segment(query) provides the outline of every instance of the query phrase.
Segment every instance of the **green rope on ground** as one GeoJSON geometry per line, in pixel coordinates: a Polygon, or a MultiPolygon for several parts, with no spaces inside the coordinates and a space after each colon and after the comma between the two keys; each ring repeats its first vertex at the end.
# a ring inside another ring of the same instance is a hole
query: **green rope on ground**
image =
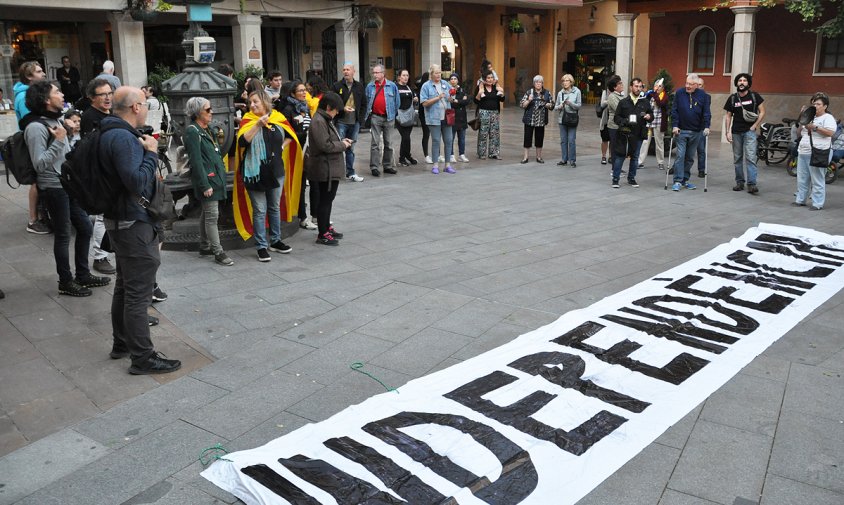
{"type": "Polygon", "coordinates": [[[208,454],[210,452],[221,452],[226,455],[228,452],[219,442],[213,446],[205,449],[200,453],[199,460],[202,465],[205,466],[216,460],[221,460],[231,462],[233,461],[223,457],[219,454],[208,454]],[[204,459],[207,455],[208,459],[204,459]]]}
{"type": "Polygon", "coordinates": [[[366,375],[380,384],[389,392],[396,392],[398,395],[399,393],[398,389],[392,388],[388,386],[382,381],[373,375],[368,372],[363,370],[364,364],[360,362],[355,362],[350,365],[351,369],[362,374],[366,375]]]}

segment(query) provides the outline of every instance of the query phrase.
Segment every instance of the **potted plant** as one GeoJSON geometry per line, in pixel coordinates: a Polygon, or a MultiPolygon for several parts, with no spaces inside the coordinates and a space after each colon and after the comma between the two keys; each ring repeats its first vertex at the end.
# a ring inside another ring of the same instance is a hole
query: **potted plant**
{"type": "Polygon", "coordinates": [[[171,9],[172,5],[166,2],[158,0],[127,0],[128,11],[133,20],[140,21],[149,21],[154,20],[159,12],[165,12],[171,9]]]}
{"type": "Polygon", "coordinates": [[[520,34],[525,33],[525,29],[522,23],[517,16],[510,19],[508,24],[508,28],[511,33],[520,34]]]}

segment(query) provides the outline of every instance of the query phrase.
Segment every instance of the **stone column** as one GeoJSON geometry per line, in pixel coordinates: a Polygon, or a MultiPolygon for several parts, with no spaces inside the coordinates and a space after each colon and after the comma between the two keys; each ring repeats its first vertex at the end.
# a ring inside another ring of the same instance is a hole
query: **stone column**
{"type": "Polygon", "coordinates": [[[737,74],[744,72],[752,74],[753,59],[755,48],[755,22],[756,12],[760,9],[756,6],[738,6],[729,8],[734,12],[735,20],[733,36],[732,58],[731,73],[733,80],[737,74]]]}
{"type": "Polygon", "coordinates": [[[120,12],[109,12],[107,18],[111,26],[115,68],[115,74],[123,84],[138,87],[147,84],[147,70],[143,26],[143,22],[132,20],[128,13],[120,12]]]}
{"type": "Polygon", "coordinates": [[[234,61],[235,70],[239,71],[249,64],[261,67],[263,66],[263,54],[261,38],[261,20],[260,16],[245,14],[238,14],[232,21],[232,30],[234,61]],[[259,58],[250,58],[250,51],[254,48],[258,50],[259,58]]]}
{"type": "Polygon", "coordinates": [[[422,13],[421,22],[421,35],[420,39],[421,55],[421,72],[427,72],[432,64],[441,65],[441,32],[443,12],[443,4],[441,0],[437,2],[429,2],[427,12],[422,13]]]}
{"type": "Polygon", "coordinates": [[[634,28],[633,24],[638,14],[634,13],[621,13],[613,15],[617,22],[616,61],[615,73],[620,76],[625,84],[625,89],[627,88],[627,84],[632,77],[632,69],[634,28]]]}
{"type": "Polygon", "coordinates": [[[325,81],[330,84],[342,78],[342,68],[348,62],[355,66],[356,71],[355,80],[361,80],[361,75],[368,73],[365,68],[361,67],[359,60],[359,52],[358,33],[357,29],[352,27],[352,23],[348,20],[339,22],[335,25],[337,52],[337,69],[338,75],[334,76],[326,76],[325,81]]]}

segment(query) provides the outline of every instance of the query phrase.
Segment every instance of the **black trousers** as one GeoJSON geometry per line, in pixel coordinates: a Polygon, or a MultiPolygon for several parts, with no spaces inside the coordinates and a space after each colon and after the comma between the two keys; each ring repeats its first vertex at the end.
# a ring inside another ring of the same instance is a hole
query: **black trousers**
{"type": "Polygon", "coordinates": [[[108,230],[109,239],[116,256],[116,274],[111,311],[114,342],[116,347],[124,347],[129,351],[133,364],[141,364],[153,354],[154,348],[150,338],[147,309],[149,307],[154,288],[157,270],[160,264],[159,241],[158,233],[152,224],[136,221],[130,228],[121,230],[108,230]]]}
{"type": "Polygon", "coordinates": [[[318,227],[318,231],[319,235],[323,235],[330,228],[330,218],[333,201],[336,195],[339,185],[339,181],[335,180],[329,181],[321,181],[317,183],[319,191],[319,197],[317,213],[318,227]]]}
{"type": "Polygon", "coordinates": [[[399,160],[408,160],[411,156],[411,143],[410,138],[413,126],[404,127],[406,126],[397,125],[396,128],[400,134],[401,140],[399,154],[399,160]]]}
{"type": "Polygon", "coordinates": [[[306,186],[307,176],[303,171],[303,174],[300,192],[300,201],[298,213],[298,218],[301,220],[307,219],[307,215],[305,199],[305,187],[310,187],[309,192],[311,207],[311,211],[310,213],[312,217],[316,217],[317,208],[319,199],[318,188],[314,185],[306,186]]]}
{"type": "Polygon", "coordinates": [[[54,245],[53,249],[57,272],[59,276],[59,282],[65,284],[74,280],[70,265],[69,248],[74,229],[77,231],[74,243],[74,258],[76,277],[80,278],[89,275],[88,253],[93,230],[93,226],[86,212],[80,208],[76,202],[70,198],[63,188],[46,188],[40,192],[52,218],[54,231],[54,245]]]}
{"type": "Polygon", "coordinates": [[[538,148],[543,148],[545,127],[543,126],[537,126],[535,127],[527,125],[524,125],[524,140],[523,147],[527,149],[532,147],[532,139],[536,138],[535,139],[535,146],[538,148]]]}

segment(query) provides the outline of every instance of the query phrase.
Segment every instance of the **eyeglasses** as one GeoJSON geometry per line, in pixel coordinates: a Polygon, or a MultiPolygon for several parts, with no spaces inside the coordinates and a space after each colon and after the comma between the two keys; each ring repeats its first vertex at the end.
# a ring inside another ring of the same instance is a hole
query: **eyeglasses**
{"type": "Polygon", "coordinates": [[[207,108],[205,108],[204,111],[208,113],[212,113],[213,112],[211,107],[207,108]]]}
{"type": "Polygon", "coordinates": [[[98,93],[96,93],[92,96],[99,97],[104,97],[113,96],[114,92],[112,91],[108,92],[98,93]]]}

